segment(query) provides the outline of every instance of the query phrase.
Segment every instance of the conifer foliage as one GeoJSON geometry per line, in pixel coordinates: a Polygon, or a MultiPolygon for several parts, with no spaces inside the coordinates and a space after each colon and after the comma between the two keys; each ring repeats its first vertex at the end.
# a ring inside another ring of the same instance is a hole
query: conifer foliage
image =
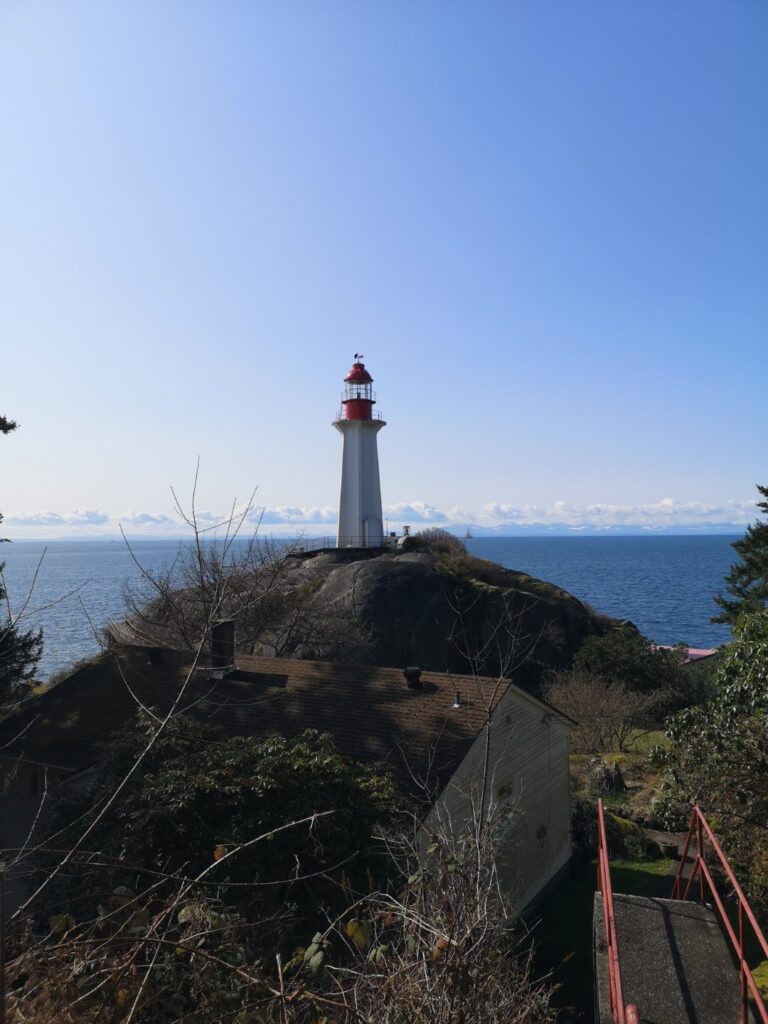
{"type": "MultiPolygon", "coordinates": [[[[23,632],[18,630],[9,606],[3,580],[4,563],[0,563],[0,605],[3,609],[0,613],[0,703],[4,703],[9,697],[14,697],[29,683],[42,653],[42,630],[23,632]]],[[[0,433],[4,435],[16,429],[17,423],[0,414],[0,433]]],[[[0,544],[6,539],[0,537],[0,544]]],[[[0,525],[3,518],[0,512],[0,525]]]]}
{"type": "MultiPolygon", "coordinates": [[[[714,599],[721,610],[712,621],[734,624],[740,613],[745,612],[750,613],[762,611],[768,604],[768,520],[758,520],[748,527],[744,537],[732,545],[742,561],[733,564],[725,579],[726,586],[730,596],[719,595],[714,599]]],[[[762,513],[768,515],[768,486],[757,485],[757,489],[763,498],[756,505],[762,513]]]]}

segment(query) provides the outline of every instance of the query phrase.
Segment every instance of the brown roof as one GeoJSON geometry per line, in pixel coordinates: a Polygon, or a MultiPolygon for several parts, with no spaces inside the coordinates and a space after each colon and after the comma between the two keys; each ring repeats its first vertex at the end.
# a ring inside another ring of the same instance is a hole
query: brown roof
{"type": "MultiPolygon", "coordinates": [[[[13,755],[79,770],[95,760],[104,741],[136,712],[138,703],[164,715],[181,693],[179,708],[222,727],[228,734],[264,736],[276,732],[290,737],[308,728],[332,734],[339,752],[358,759],[386,763],[407,783],[412,773],[423,777],[428,768],[437,781],[453,772],[482,728],[489,712],[511,684],[498,680],[423,671],[421,690],[407,689],[402,670],[289,659],[243,656],[237,658],[237,671],[222,680],[210,681],[207,667],[198,667],[184,687],[192,656],[165,650],[151,662],[148,652],[137,648],[108,652],[33,700],[0,725],[0,755],[13,755]],[[461,692],[460,707],[454,707],[457,688],[461,692]]],[[[536,700],[520,690],[522,699],[536,700]]]]}

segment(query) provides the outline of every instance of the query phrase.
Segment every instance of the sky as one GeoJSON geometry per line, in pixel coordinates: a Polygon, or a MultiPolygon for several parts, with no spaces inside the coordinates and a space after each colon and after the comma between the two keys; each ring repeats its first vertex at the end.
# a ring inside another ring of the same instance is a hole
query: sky
{"type": "Polygon", "coordinates": [[[543,0],[322,0],[182,0],[1,0],[0,22],[0,410],[22,426],[0,441],[0,505],[12,539],[113,534],[118,527],[147,536],[178,533],[171,486],[188,511],[198,458],[197,508],[206,523],[245,503],[254,488],[267,532],[329,531],[336,520],[341,438],[331,425],[354,352],[364,352],[387,427],[378,435],[383,497],[388,523],[477,524],[491,528],[716,528],[754,518],[755,483],[768,481],[768,5],[762,0],[648,0],[638,3],[543,0]]]}

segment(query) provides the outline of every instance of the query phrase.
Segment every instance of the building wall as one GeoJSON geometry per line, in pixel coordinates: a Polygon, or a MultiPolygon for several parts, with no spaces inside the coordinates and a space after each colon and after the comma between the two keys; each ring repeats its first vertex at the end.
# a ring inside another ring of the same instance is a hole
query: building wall
{"type": "Polygon", "coordinates": [[[491,720],[489,738],[484,730],[478,737],[439,799],[432,814],[449,815],[455,832],[472,818],[472,805],[479,807],[483,794],[484,765],[488,766],[485,799],[486,810],[493,803],[514,811],[503,838],[498,865],[501,882],[512,898],[518,912],[522,912],[567,865],[571,857],[570,812],[569,729],[566,721],[511,687],[501,700],[491,720]]]}

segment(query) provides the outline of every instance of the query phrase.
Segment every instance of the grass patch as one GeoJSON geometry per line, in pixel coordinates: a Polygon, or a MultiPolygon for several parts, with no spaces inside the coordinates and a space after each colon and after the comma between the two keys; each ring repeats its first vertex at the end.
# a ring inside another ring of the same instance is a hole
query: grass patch
{"type": "MultiPolygon", "coordinates": [[[[638,730],[631,736],[626,745],[626,752],[635,754],[648,755],[653,748],[657,746],[667,749],[670,747],[670,742],[663,730],[653,730],[649,732],[642,732],[638,730]]],[[[605,755],[606,759],[614,755],[605,755]]]]}
{"type": "Polygon", "coordinates": [[[626,806],[629,801],[627,793],[606,793],[599,796],[606,808],[616,811],[626,806]]]}
{"type": "MultiPolygon", "coordinates": [[[[557,1007],[571,1010],[570,1019],[587,1022],[593,1020],[593,972],[592,939],[593,903],[596,880],[596,862],[577,863],[570,878],[561,884],[553,894],[538,907],[530,922],[537,947],[536,966],[541,973],[551,972],[553,981],[561,986],[555,997],[557,1007]]],[[[670,898],[672,880],[669,875],[670,861],[666,860],[643,862],[611,861],[611,872],[614,891],[639,896],[670,898]]]]}
{"type": "MultiPolygon", "coordinates": [[[[758,966],[753,969],[752,974],[760,993],[764,1000],[768,1001],[768,961],[762,961],[758,966]]],[[[750,991],[750,1001],[754,1000],[750,991]]]]}
{"type": "Polygon", "coordinates": [[[611,873],[614,891],[632,895],[647,897],[670,898],[672,889],[672,877],[669,871],[673,862],[666,858],[650,861],[611,861],[611,873]]]}

